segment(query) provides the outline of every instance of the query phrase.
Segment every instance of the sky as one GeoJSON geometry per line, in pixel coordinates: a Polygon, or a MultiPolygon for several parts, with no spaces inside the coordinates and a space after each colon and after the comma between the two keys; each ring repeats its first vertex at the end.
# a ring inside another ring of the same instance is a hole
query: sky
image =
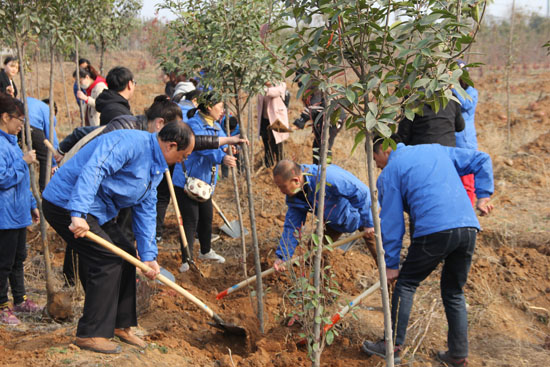
{"type": "MultiPolygon", "coordinates": [[[[542,15],[546,15],[547,9],[547,4],[548,0],[515,0],[515,4],[516,8],[528,13],[537,12],[542,15]]],[[[487,13],[498,18],[505,18],[509,17],[511,6],[513,0],[494,0],[488,7],[487,13]]],[[[154,17],[155,11],[155,5],[162,2],[162,0],[143,0],[143,7],[141,15],[145,18],[150,18],[154,17]]],[[[166,11],[164,11],[159,13],[160,17],[163,17],[167,19],[174,19],[173,15],[166,11]]]]}

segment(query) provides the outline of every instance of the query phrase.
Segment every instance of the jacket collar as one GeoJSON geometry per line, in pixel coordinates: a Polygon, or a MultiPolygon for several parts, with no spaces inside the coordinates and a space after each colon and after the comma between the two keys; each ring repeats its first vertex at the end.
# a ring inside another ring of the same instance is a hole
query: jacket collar
{"type": "Polygon", "coordinates": [[[406,147],[406,145],[402,143],[398,143],[395,151],[390,152],[390,154],[388,158],[388,164],[393,159],[394,155],[394,153],[406,147]]]}
{"type": "Polygon", "coordinates": [[[4,137],[10,143],[13,145],[16,145],[17,143],[17,136],[13,135],[7,133],[2,130],[0,130],[0,136],[4,137]]]}
{"type": "Polygon", "coordinates": [[[160,147],[158,140],[158,135],[159,134],[155,133],[150,135],[151,142],[152,144],[153,150],[152,154],[153,162],[151,166],[151,174],[154,175],[163,174],[166,169],[169,169],[165,159],[160,147]]]}

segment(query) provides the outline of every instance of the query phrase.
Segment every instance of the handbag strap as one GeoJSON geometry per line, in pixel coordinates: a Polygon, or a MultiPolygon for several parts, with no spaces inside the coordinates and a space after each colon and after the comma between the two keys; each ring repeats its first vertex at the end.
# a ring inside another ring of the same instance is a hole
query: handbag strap
{"type": "MultiPolygon", "coordinates": [[[[211,181],[210,185],[212,185],[213,187],[214,181],[214,180],[216,172],[216,165],[212,165],[212,170],[211,168],[212,173],[211,177],[211,181]]],[[[185,164],[183,161],[181,164],[183,169],[184,175],[186,179],[186,181],[188,180],[188,176],[185,164]]]]}

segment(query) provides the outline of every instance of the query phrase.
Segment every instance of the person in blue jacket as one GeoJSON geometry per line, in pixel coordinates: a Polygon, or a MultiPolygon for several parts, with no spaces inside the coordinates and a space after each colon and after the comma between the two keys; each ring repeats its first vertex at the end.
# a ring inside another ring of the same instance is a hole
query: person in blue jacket
{"type": "Polygon", "coordinates": [[[187,116],[188,111],[198,106],[198,100],[200,97],[201,92],[195,89],[185,94],[179,95],[173,101],[177,103],[181,110],[183,115],[183,122],[187,122],[189,118],[187,116]]]}
{"type": "MultiPolygon", "coordinates": [[[[448,351],[438,353],[438,358],[451,366],[467,366],[468,347],[467,330],[468,323],[463,288],[466,282],[475,246],[476,235],[480,228],[475,212],[461,183],[459,176],[474,173],[478,198],[477,208],[484,216],[494,209],[489,199],[493,192],[493,177],[491,160],[488,154],[474,150],[448,147],[437,144],[423,144],[409,147],[399,142],[395,151],[390,147],[382,150],[382,138],[374,143],[374,160],[382,171],[377,182],[381,209],[380,216],[388,282],[396,281],[392,299],[392,329],[395,336],[395,347],[394,354],[396,362],[400,360],[414,295],[419,285],[442,261],[441,294],[448,322],[448,351]],[[408,212],[411,228],[411,244],[406,258],[400,270],[400,255],[405,227],[403,212],[408,212]]],[[[377,342],[365,341],[363,349],[367,354],[385,355],[385,344],[383,340],[377,342]]],[[[399,141],[399,137],[393,134],[392,139],[399,141]]]]}
{"type": "MultiPolygon", "coordinates": [[[[57,149],[59,144],[55,128],[57,122],[54,115],[54,130],[50,132],[50,109],[48,105],[42,101],[31,97],[26,98],[29,114],[29,122],[31,126],[32,147],[36,150],[37,159],[40,165],[39,184],[40,191],[43,191],[45,187],[47,170],[47,158],[48,150],[44,142],[45,139],[50,139],[50,135],[53,135],[53,146],[57,149]]],[[[56,167],[57,165],[56,161],[52,155],[52,167],[56,167]]]]}
{"type": "MultiPolygon", "coordinates": [[[[461,77],[460,82],[461,86],[469,96],[469,99],[461,96],[453,90],[455,96],[460,102],[462,116],[465,122],[465,127],[463,131],[455,133],[456,139],[456,147],[477,150],[478,148],[475,124],[475,113],[478,100],[478,92],[474,87],[466,84],[461,77]]],[[[475,204],[476,199],[474,178],[472,174],[461,176],[461,180],[467,192],[473,207],[475,204]]],[[[457,60],[458,67],[468,70],[464,61],[460,60],[457,60]]]]}
{"type": "MultiPolygon", "coordinates": [[[[286,195],[286,203],[288,208],[285,218],[283,233],[276,251],[277,258],[274,265],[277,271],[284,270],[282,262],[292,257],[298,244],[297,238],[309,212],[313,212],[313,208],[319,200],[319,194],[316,190],[320,177],[320,165],[300,165],[293,161],[287,160],[281,160],[275,167],[273,173],[274,182],[281,192],[286,195]]],[[[325,234],[336,240],[343,233],[352,233],[357,230],[367,230],[366,238],[370,238],[374,232],[371,208],[371,199],[368,187],[352,174],[336,165],[328,165],[326,173],[326,184],[324,219],[326,223],[325,234]]],[[[374,248],[367,242],[372,253],[374,248]]]]}
{"type": "Polygon", "coordinates": [[[17,134],[23,129],[24,113],[24,107],[21,102],[6,94],[0,93],[0,322],[6,324],[20,324],[19,318],[12,312],[34,312],[41,309],[33,301],[27,299],[24,282],[24,272],[23,263],[26,257],[26,227],[39,220],[40,215],[35,200],[30,190],[29,170],[28,165],[34,162],[36,156],[35,151],[30,151],[24,154],[17,144],[17,134]],[[11,310],[8,301],[8,283],[11,288],[14,306],[11,310]]]}
{"type": "MultiPolygon", "coordinates": [[[[193,245],[195,233],[197,233],[200,245],[199,260],[212,260],[223,264],[226,260],[211,248],[211,243],[213,212],[212,197],[202,203],[188,196],[184,189],[188,177],[193,177],[201,180],[215,188],[217,180],[217,166],[221,164],[236,167],[236,159],[223,152],[226,146],[222,146],[217,149],[211,149],[193,152],[184,164],[177,164],[174,170],[173,182],[179,207],[184,209],[181,214],[186,237],[191,255],[193,254],[193,245]]],[[[213,135],[226,138],[226,135],[218,122],[224,114],[224,104],[214,99],[211,94],[206,94],[198,106],[188,111],[188,124],[196,135],[213,135]]],[[[179,271],[184,272],[189,269],[188,258],[181,242],[182,262],[179,271]]]]}
{"type": "Polygon", "coordinates": [[[132,333],[130,327],[137,325],[135,267],[84,237],[89,230],[131,254],[136,256],[135,244],[125,236],[115,219],[120,209],[131,208],[133,231],[137,244],[137,251],[142,261],[153,270],[144,274],[152,279],[159,273],[159,266],[156,260],[158,252],[155,239],[157,187],[169,165],[182,161],[194,149],[194,133],[185,123],[172,122],[164,126],[158,134],[135,130],[117,130],[94,139],[84,147],[55,174],[43,193],[43,210],[46,219],[55,230],[79,255],[87,270],[84,307],[83,314],[78,324],[75,344],[82,348],[103,353],[120,353],[120,346],[108,340],[115,335],[127,343],[144,348],[147,344],[132,333]]]}

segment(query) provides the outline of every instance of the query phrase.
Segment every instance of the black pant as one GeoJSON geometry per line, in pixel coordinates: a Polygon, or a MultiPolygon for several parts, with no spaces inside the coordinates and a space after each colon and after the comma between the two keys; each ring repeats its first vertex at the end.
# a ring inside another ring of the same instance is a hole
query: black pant
{"type": "MultiPolygon", "coordinates": [[[[167,181],[165,176],[157,187],[157,203],[156,210],[157,208],[156,229],[156,236],[161,237],[163,233],[164,229],[164,222],[167,209],[171,199],[167,181]]],[[[174,165],[168,168],[172,177],[175,165],[174,165]]]]}
{"type": "Polygon", "coordinates": [[[0,230],[0,307],[4,306],[8,301],[8,281],[12,292],[14,304],[19,304],[24,301],[26,293],[24,283],[24,278],[23,263],[27,256],[26,245],[26,227],[19,229],[10,229],[0,230]]]}
{"type": "Polygon", "coordinates": [[[46,138],[43,131],[36,128],[31,129],[32,146],[36,153],[36,157],[38,161],[40,166],[39,177],[39,188],[41,192],[44,190],[46,181],[47,169],[47,158],[48,150],[44,142],[46,138]]]}
{"type": "Polygon", "coordinates": [[[64,260],[63,267],[63,272],[67,286],[72,286],[76,285],[75,273],[78,272],[79,278],[80,281],[84,290],[86,290],[86,276],[87,270],[86,266],[80,259],[78,253],[74,250],[72,245],[68,243],[66,247],[64,260]]]}
{"type": "Polygon", "coordinates": [[[270,124],[269,120],[262,117],[260,128],[260,135],[261,135],[264,147],[264,162],[266,167],[270,167],[278,162],[283,159],[283,143],[276,144],[275,139],[272,131],[268,128],[270,124]]]}
{"type": "MultiPolygon", "coordinates": [[[[182,220],[191,256],[193,257],[193,245],[195,232],[198,236],[202,255],[208,253],[211,249],[212,222],[213,218],[213,212],[212,199],[202,203],[190,198],[181,187],[175,187],[175,190],[179,208],[182,215],[182,220]]],[[[182,263],[187,262],[187,257],[183,246],[183,242],[180,242],[182,254],[182,263]]]]}
{"type": "Polygon", "coordinates": [[[415,292],[420,283],[442,262],[444,263],[441,275],[441,294],[448,322],[448,348],[451,356],[455,358],[464,358],[468,356],[468,340],[467,333],[468,323],[463,288],[466,283],[475,247],[477,228],[455,228],[420,237],[413,239],[406,258],[398,277],[392,299],[392,327],[396,335],[395,340],[395,345],[404,345],[408,322],[415,292]]]}
{"type": "MultiPolygon", "coordinates": [[[[137,325],[136,302],[136,271],[134,266],[97,244],[85,238],[74,239],[74,235],[68,228],[71,222],[70,213],[66,210],[43,200],[43,210],[45,218],[60,236],[78,252],[80,260],[87,268],[85,298],[83,314],[78,324],[76,337],[100,337],[109,338],[113,337],[115,328],[125,328],[137,325]]],[[[136,252],[134,245],[123,234],[119,225],[112,220],[100,226],[94,216],[88,215],[87,221],[91,231],[134,256],[136,252]]]]}
{"type": "MultiPolygon", "coordinates": [[[[313,164],[320,164],[320,149],[322,141],[323,119],[321,115],[318,122],[314,117],[313,122],[313,127],[312,129],[314,134],[313,149],[313,164]]],[[[328,150],[327,155],[327,159],[329,163],[332,157],[332,147],[334,143],[336,137],[340,129],[335,125],[330,124],[329,131],[328,150]]]]}

